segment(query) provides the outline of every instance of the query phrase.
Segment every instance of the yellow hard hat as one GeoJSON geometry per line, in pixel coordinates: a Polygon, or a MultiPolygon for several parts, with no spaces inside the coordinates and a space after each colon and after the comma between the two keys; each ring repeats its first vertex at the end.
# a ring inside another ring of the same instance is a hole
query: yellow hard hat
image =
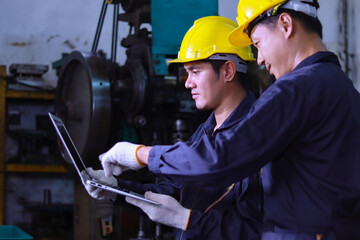
{"type": "Polygon", "coordinates": [[[296,0],[239,0],[237,12],[238,13],[237,20],[239,27],[233,31],[229,35],[229,42],[235,46],[239,47],[251,45],[252,43],[247,32],[250,23],[259,18],[266,16],[270,16],[275,15],[278,9],[281,8],[289,9],[302,12],[308,15],[313,17],[317,17],[317,11],[318,5],[317,0],[302,0],[304,1],[296,0]]]}
{"type": "Polygon", "coordinates": [[[220,54],[229,54],[238,56],[245,61],[255,61],[250,46],[238,48],[229,43],[228,35],[239,26],[233,21],[227,18],[219,16],[207,16],[199,19],[195,21],[193,26],[188,30],[184,37],[177,58],[168,62],[173,63],[183,63],[201,60],[209,58],[213,55],[220,54]]]}

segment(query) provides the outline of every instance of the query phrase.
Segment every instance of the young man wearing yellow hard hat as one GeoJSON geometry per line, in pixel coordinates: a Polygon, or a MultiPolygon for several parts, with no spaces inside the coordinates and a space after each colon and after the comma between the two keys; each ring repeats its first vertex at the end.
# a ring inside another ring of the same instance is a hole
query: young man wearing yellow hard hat
{"type": "MultiPolygon", "coordinates": [[[[212,185],[203,187],[184,185],[167,181],[159,184],[149,184],[145,185],[117,180],[112,176],[106,177],[103,170],[95,171],[88,169],[89,174],[104,181],[141,193],[148,191],[144,196],[153,197],[163,204],[159,206],[127,199],[131,203],[142,208],[152,220],[174,227],[174,239],[259,239],[262,219],[261,204],[262,195],[259,174],[255,174],[242,180],[223,186],[216,186],[212,185]]],[[[218,16],[210,16],[196,20],[183,39],[177,59],[169,62],[183,64],[187,73],[186,88],[190,89],[197,108],[204,110],[212,110],[212,113],[206,122],[199,127],[186,143],[186,145],[198,145],[197,141],[204,135],[213,137],[217,136],[226,137],[243,118],[249,110],[255,99],[252,93],[245,89],[246,82],[247,61],[254,61],[250,46],[237,48],[230,44],[227,37],[238,25],[230,19],[218,16]]],[[[117,154],[138,146],[130,143],[119,143],[106,153],[100,156],[103,164],[111,161],[110,165],[118,159],[117,154]]],[[[115,197],[113,196],[105,196],[106,192],[87,185],[86,187],[90,195],[97,199],[115,197]]],[[[105,168],[104,170],[114,174],[111,167],[105,168]]],[[[182,160],[191,161],[191,158],[182,160]]]]}
{"type": "MultiPolygon", "coordinates": [[[[337,57],[327,50],[322,40],[322,26],[317,16],[318,0],[297,1],[269,0],[254,1],[248,0],[240,0],[237,20],[240,26],[229,37],[230,42],[236,46],[246,46],[252,43],[258,50],[257,63],[264,66],[277,80],[261,99],[262,104],[256,105],[258,113],[270,107],[265,119],[274,118],[272,141],[276,150],[271,155],[273,160],[263,168],[263,180],[265,196],[264,203],[265,214],[263,239],[360,239],[360,166],[360,144],[358,140],[360,136],[360,96],[341,68],[337,57]]],[[[272,146],[265,146],[263,151],[272,146]]],[[[271,135],[271,130],[265,133],[271,135]]]]}

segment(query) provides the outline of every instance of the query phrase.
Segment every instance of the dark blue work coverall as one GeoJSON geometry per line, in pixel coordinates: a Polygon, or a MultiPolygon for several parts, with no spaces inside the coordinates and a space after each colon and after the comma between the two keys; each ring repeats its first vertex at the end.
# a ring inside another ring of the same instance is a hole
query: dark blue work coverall
{"type": "Polygon", "coordinates": [[[270,233],[302,233],[309,237],[303,239],[315,239],[315,236],[321,236],[325,239],[335,235],[337,239],[360,239],[360,95],[341,69],[338,59],[333,53],[325,51],[316,53],[305,59],[292,71],[282,76],[261,95],[245,118],[230,131],[215,135],[204,135],[194,143],[177,143],[171,146],[154,146],[150,152],[148,166],[151,172],[164,175],[176,182],[209,185],[229,184],[243,179],[267,164],[263,171],[262,177],[264,186],[264,232],[270,233]]]}
{"type": "MultiPolygon", "coordinates": [[[[127,188],[140,193],[147,191],[151,191],[172,196],[178,200],[182,206],[192,210],[187,230],[174,229],[175,239],[229,239],[233,240],[240,239],[260,239],[262,216],[262,192],[259,174],[253,174],[252,176],[227,186],[212,186],[202,187],[177,184],[166,180],[158,184],[142,184],[131,181],[118,180],[119,187],[127,188]]],[[[187,142],[189,144],[195,143],[203,135],[213,135],[222,134],[229,131],[241,121],[248,112],[255,99],[254,95],[250,93],[248,95],[216,131],[213,134],[213,130],[216,124],[213,112],[209,117],[207,121],[201,125],[197,129],[187,142]]]]}

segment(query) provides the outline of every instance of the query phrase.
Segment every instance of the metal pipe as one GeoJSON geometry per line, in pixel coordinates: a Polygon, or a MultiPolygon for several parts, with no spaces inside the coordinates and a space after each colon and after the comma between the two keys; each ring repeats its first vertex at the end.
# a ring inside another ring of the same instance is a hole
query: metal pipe
{"type": "Polygon", "coordinates": [[[118,34],[118,22],[119,8],[119,4],[117,3],[118,4],[114,4],[113,22],[112,36],[111,53],[111,61],[112,63],[116,63],[117,44],[118,34]]]}
{"type": "Polygon", "coordinates": [[[91,51],[95,53],[97,50],[98,45],[100,36],[101,34],[102,28],[104,21],[107,9],[107,5],[106,0],[104,0],[103,3],[99,19],[95,35],[91,51]]]}

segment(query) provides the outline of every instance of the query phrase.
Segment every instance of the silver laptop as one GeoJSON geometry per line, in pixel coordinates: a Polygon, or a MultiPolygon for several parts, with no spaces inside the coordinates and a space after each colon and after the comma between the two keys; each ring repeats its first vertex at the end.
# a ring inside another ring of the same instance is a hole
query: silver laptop
{"type": "Polygon", "coordinates": [[[88,174],[88,178],[86,179],[86,183],[90,184],[96,187],[122,195],[134,198],[148,202],[157,205],[161,205],[158,202],[147,199],[142,195],[131,191],[126,189],[121,189],[117,187],[109,185],[110,184],[103,183],[98,180],[93,178],[87,173],[86,168],[87,168],[84,163],[73,142],[62,120],[58,117],[50,113],[48,114],[55,129],[61,144],[60,149],[61,152],[66,161],[72,162],[83,183],[84,179],[81,173],[83,171],[88,174]]]}

